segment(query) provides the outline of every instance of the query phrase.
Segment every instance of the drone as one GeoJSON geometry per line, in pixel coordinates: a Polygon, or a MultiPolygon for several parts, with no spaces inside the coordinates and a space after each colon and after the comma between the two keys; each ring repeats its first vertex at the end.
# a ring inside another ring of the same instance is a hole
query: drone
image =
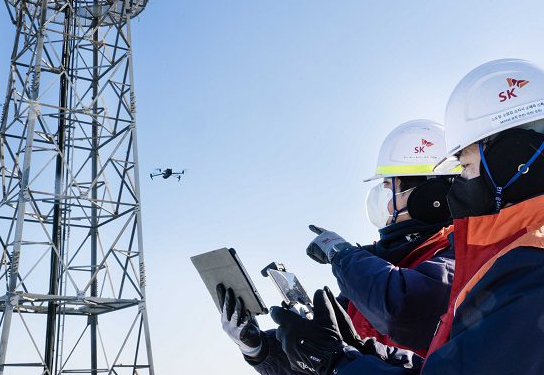
{"type": "Polygon", "coordinates": [[[167,179],[172,176],[178,177],[177,178],[179,182],[181,178],[181,175],[185,175],[186,169],[184,169],[180,172],[173,172],[172,168],[168,168],[164,170],[164,171],[159,168],[158,168],[154,170],[156,171],[151,173],[150,172],[150,177],[153,181],[153,178],[158,176],[162,176],[163,179],[167,179]]]}

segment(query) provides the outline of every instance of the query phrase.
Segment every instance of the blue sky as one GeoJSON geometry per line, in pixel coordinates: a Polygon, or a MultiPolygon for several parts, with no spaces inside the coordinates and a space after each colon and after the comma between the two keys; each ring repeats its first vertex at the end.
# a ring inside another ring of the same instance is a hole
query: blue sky
{"type": "MultiPolygon", "coordinates": [[[[369,243],[378,235],[364,215],[364,199],[369,187],[362,180],[372,174],[380,142],[398,123],[417,118],[429,118],[441,122],[446,101],[455,84],[471,69],[484,62],[503,57],[526,58],[544,66],[544,30],[540,16],[544,11],[544,3],[536,0],[423,1],[303,0],[166,0],[150,2],[148,8],[133,24],[141,176],[145,177],[155,167],[189,168],[183,182],[141,179],[150,319],[157,374],[192,373],[253,374],[238,354],[237,349],[221,331],[219,317],[188,257],[225,246],[236,248],[269,307],[280,300],[271,282],[259,276],[259,270],[272,261],[284,262],[310,291],[327,284],[338,290],[329,268],[315,263],[305,256],[305,248],[314,236],[306,227],[311,223],[334,230],[352,242],[369,243]]],[[[0,15],[0,77],[6,79],[14,30],[4,10],[0,15]]],[[[273,326],[267,316],[259,320],[264,328],[273,326]]]]}

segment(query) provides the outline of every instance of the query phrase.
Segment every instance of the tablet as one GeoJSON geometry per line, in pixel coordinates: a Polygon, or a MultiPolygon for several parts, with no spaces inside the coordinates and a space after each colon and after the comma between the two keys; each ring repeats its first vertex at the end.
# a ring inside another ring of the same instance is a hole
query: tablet
{"type": "Polygon", "coordinates": [[[200,275],[218,310],[221,310],[215,287],[219,284],[223,284],[227,288],[232,288],[236,296],[242,298],[246,308],[254,316],[269,313],[262,299],[234,249],[223,248],[191,257],[191,261],[200,275]]]}

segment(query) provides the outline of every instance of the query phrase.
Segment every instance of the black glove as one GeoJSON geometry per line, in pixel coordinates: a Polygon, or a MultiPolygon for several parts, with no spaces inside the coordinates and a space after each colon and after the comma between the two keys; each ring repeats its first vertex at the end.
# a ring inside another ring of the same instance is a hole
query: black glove
{"type": "Polygon", "coordinates": [[[383,345],[377,342],[375,338],[361,338],[354,327],[350,317],[338,301],[330,289],[325,285],[324,290],[330,302],[334,312],[340,334],[343,340],[346,344],[355,348],[361,353],[376,356],[386,360],[387,356],[386,347],[383,345]]]}
{"type": "Polygon", "coordinates": [[[324,291],[329,301],[334,312],[338,327],[338,329],[343,341],[348,345],[352,346],[360,350],[362,340],[352,323],[351,319],[347,313],[342,306],[341,306],[332,292],[326,285],[324,291]]]}
{"type": "Polygon", "coordinates": [[[362,354],[367,355],[371,355],[379,358],[383,361],[397,367],[401,366],[410,369],[417,369],[421,367],[422,363],[422,359],[418,356],[408,350],[404,350],[382,344],[373,337],[369,337],[361,338],[355,329],[350,318],[342,306],[341,306],[332,292],[328,287],[323,287],[334,311],[339,331],[343,340],[346,344],[355,348],[362,354]]]}
{"type": "Polygon", "coordinates": [[[217,293],[221,308],[221,314],[222,328],[227,334],[239,347],[242,353],[249,357],[257,357],[262,347],[262,343],[261,332],[256,321],[244,307],[244,302],[240,297],[236,298],[231,287],[226,290],[222,284],[218,284],[216,288],[217,293]]]}
{"type": "Polygon", "coordinates": [[[314,295],[314,320],[308,320],[293,312],[277,306],[271,307],[271,317],[279,326],[276,332],[276,336],[288,358],[292,369],[306,374],[329,375],[332,371],[336,362],[343,354],[344,343],[340,334],[333,308],[324,290],[317,290],[314,295]]]}

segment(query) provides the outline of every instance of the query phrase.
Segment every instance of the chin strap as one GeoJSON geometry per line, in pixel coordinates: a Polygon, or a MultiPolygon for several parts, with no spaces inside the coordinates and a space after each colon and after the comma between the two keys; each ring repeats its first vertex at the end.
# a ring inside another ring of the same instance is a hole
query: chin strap
{"type": "MultiPolygon", "coordinates": [[[[405,207],[399,210],[397,209],[396,196],[397,195],[396,191],[395,182],[396,182],[395,177],[392,177],[392,187],[393,199],[392,197],[393,203],[393,213],[390,225],[396,223],[397,219],[400,214],[405,212],[407,211],[407,207],[405,207]]],[[[401,191],[399,194],[402,193],[401,191]]]]}
{"type": "Polygon", "coordinates": [[[484,145],[483,141],[479,141],[478,143],[481,160],[483,166],[493,185],[495,189],[495,208],[498,212],[503,206],[503,191],[511,185],[523,174],[527,173],[529,170],[529,168],[537,158],[544,150],[544,141],[540,146],[526,163],[519,166],[518,171],[504,186],[498,186],[495,182],[492,176],[487,163],[484,153],[484,145]]]}

